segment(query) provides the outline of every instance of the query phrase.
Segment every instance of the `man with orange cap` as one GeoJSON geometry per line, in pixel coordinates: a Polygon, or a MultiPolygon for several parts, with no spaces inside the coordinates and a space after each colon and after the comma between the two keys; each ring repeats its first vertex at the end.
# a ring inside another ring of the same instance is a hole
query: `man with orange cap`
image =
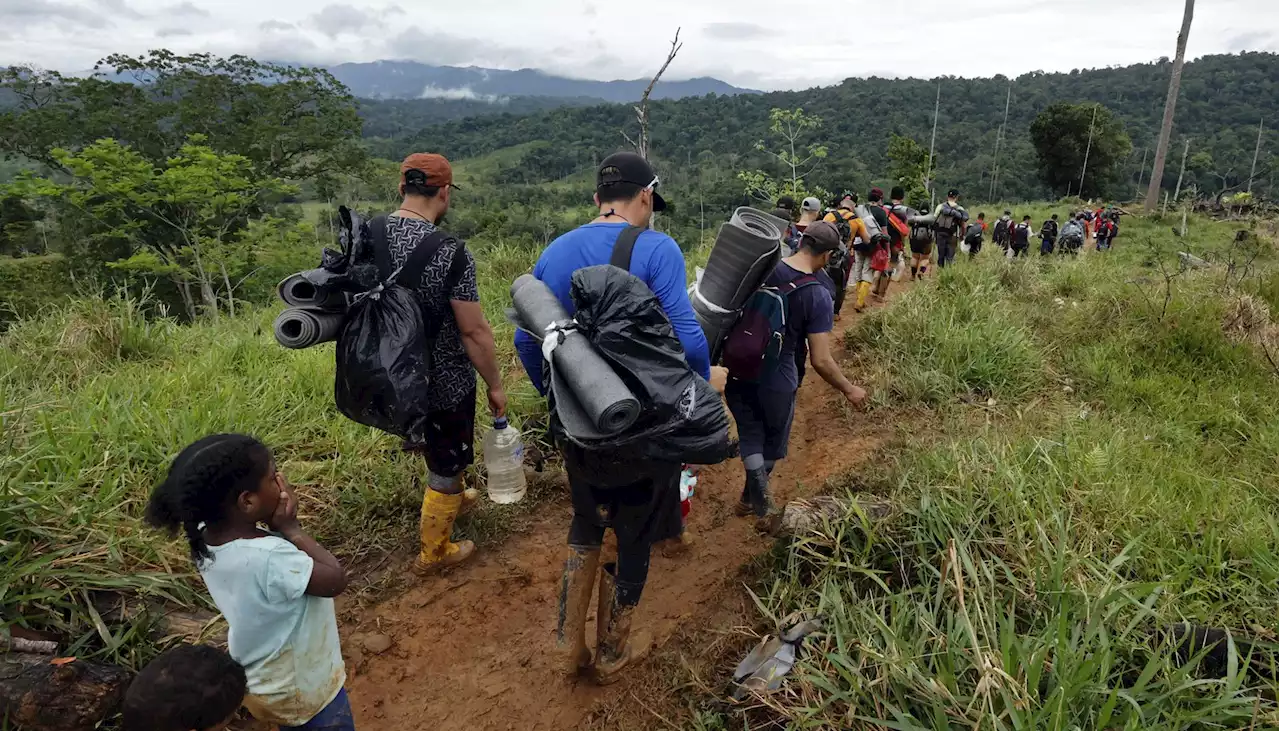
{"type": "Polygon", "coordinates": [[[407,449],[424,452],[429,472],[420,517],[421,550],[412,570],[421,575],[465,561],[475,550],[472,540],[450,541],[456,515],[476,499],[476,491],[462,491],[461,475],[474,461],[473,451],[477,370],[486,382],[488,402],[494,419],[505,417],[506,402],[493,334],[480,306],[474,260],[462,241],[438,228],[448,210],[454,183],[450,164],[441,154],[413,153],[402,162],[399,192],[404,197],[398,211],[370,222],[376,258],[384,257],[391,271],[398,269],[415,280],[431,347],[430,380],[434,402],[429,405],[427,432],[431,435],[427,444],[406,444],[407,449]]]}

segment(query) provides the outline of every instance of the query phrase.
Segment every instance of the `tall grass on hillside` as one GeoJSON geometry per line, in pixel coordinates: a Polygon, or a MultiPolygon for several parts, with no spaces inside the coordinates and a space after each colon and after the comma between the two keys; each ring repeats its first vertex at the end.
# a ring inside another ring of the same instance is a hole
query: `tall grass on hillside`
{"type": "Polygon", "coordinates": [[[937,412],[926,429],[908,431],[907,445],[856,483],[893,499],[902,512],[884,525],[865,525],[855,513],[799,540],[785,554],[761,601],[776,618],[797,610],[825,616],[829,634],[811,647],[789,692],[754,712],[792,728],[1013,729],[1265,728],[1277,726],[1275,597],[1280,536],[1277,530],[1277,385],[1275,368],[1255,346],[1224,333],[1224,317],[1238,293],[1222,290],[1216,269],[1180,276],[1164,315],[1150,296],[1166,284],[1149,259],[1188,245],[1136,228],[1129,253],[1008,262],[993,256],[960,262],[871,315],[847,339],[862,372],[874,374],[882,400],[906,409],[872,411],[872,419],[926,405],[937,412]],[[1233,632],[1227,667],[1213,670],[1176,650],[1165,630],[1183,621],[1233,632]]]}

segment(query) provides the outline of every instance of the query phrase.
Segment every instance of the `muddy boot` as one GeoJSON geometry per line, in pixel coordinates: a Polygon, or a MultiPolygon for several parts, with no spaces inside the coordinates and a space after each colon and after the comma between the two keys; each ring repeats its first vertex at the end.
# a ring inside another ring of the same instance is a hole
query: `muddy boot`
{"type": "Polygon", "coordinates": [[[697,540],[689,527],[685,527],[679,535],[673,538],[661,542],[660,546],[660,550],[663,556],[670,558],[679,557],[688,553],[697,540]]]}
{"type": "Polygon", "coordinates": [[[412,568],[413,573],[423,576],[462,562],[474,553],[475,547],[473,541],[465,540],[455,543],[450,540],[453,524],[462,505],[463,497],[462,493],[446,494],[427,488],[425,492],[421,510],[420,525],[421,550],[412,568]]]}
{"type": "Polygon", "coordinates": [[[631,637],[631,624],[637,606],[620,604],[618,600],[618,589],[615,577],[616,564],[610,563],[602,567],[598,592],[596,656],[592,668],[594,681],[600,685],[607,685],[619,680],[624,669],[645,657],[649,653],[650,638],[646,633],[638,632],[631,637]]]}
{"type": "Polygon", "coordinates": [[[739,517],[751,516],[762,517],[768,514],[772,506],[768,490],[769,472],[764,466],[759,468],[746,470],[746,484],[740,501],[735,511],[739,517]]]}
{"type": "Polygon", "coordinates": [[[595,583],[601,547],[574,545],[570,544],[563,571],[558,599],[556,643],[558,651],[562,654],[565,671],[570,675],[577,675],[590,667],[592,655],[586,644],[586,620],[595,583]]]}
{"type": "Polygon", "coordinates": [[[462,499],[458,515],[466,515],[472,511],[478,503],[480,498],[480,491],[475,488],[466,488],[462,493],[462,499]]]}
{"type": "Polygon", "coordinates": [[[891,279],[887,272],[880,276],[875,285],[875,296],[880,299],[884,299],[887,295],[887,292],[891,279]]]}

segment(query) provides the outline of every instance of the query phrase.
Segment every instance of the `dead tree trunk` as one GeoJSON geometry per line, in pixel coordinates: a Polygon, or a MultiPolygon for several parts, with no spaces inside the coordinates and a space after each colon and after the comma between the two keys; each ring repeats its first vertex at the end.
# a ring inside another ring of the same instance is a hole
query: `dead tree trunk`
{"type": "Polygon", "coordinates": [[[1184,142],[1184,152],[1182,157],[1178,179],[1175,187],[1175,191],[1173,195],[1175,202],[1179,199],[1180,194],[1185,172],[1185,168],[1187,156],[1189,149],[1190,140],[1188,137],[1184,142]]]}
{"type": "Polygon", "coordinates": [[[29,731],[91,731],[119,709],[131,678],[130,673],[123,668],[75,660],[65,664],[53,665],[49,656],[16,653],[4,655],[0,660],[0,716],[15,727],[29,731]]]}
{"type": "Polygon", "coordinates": [[[671,48],[664,62],[644,91],[638,105],[634,108],[640,128],[638,138],[633,140],[623,132],[623,136],[628,139],[641,157],[648,159],[649,147],[649,99],[654,88],[682,47],[679,38],[680,28],[678,28],[671,44],[671,48]]]}
{"type": "Polygon", "coordinates": [[[1177,40],[1176,54],[1173,65],[1160,133],[1158,140],[1151,177],[1144,204],[1144,208],[1147,213],[1153,212],[1159,201],[1159,194],[1171,133],[1188,37],[1194,10],[1194,0],[1186,0],[1182,25],[1177,40]]]}

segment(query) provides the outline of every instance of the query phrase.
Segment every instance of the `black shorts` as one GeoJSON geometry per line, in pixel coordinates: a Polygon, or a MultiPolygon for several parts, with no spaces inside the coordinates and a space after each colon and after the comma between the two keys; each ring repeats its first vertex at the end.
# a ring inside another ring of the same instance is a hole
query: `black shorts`
{"type": "Polygon", "coordinates": [[[456,477],[474,463],[474,446],[476,393],[474,389],[454,407],[429,412],[427,419],[428,436],[425,444],[406,444],[404,449],[423,453],[430,471],[443,477],[456,477]]]}
{"type": "Polygon", "coordinates": [[[725,391],[725,397],[737,427],[740,453],[745,456],[753,454],[762,454],[765,460],[781,460],[787,455],[797,393],[761,388],[753,384],[730,380],[725,391]]]}
{"type": "MultiPolygon", "coordinates": [[[[635,545],[648,545],[679,536],[683,529],[679,481],[683,465],[647,462],[642,466],[632,465],[625,479],[609,466],[609,457],[572,446],[561,445],[575,518],[601,528],[612,529],[620,546],[635,545]]],[[[628,464],[625,458],[620,464],[628,464]]]]}
{"type": "Polygon", "coordinates": [[[932,254],[933,248],[933,241],[917,241],[913,239],[910,242],[910,249],[912,254],[926,256],[932,254]]]}

